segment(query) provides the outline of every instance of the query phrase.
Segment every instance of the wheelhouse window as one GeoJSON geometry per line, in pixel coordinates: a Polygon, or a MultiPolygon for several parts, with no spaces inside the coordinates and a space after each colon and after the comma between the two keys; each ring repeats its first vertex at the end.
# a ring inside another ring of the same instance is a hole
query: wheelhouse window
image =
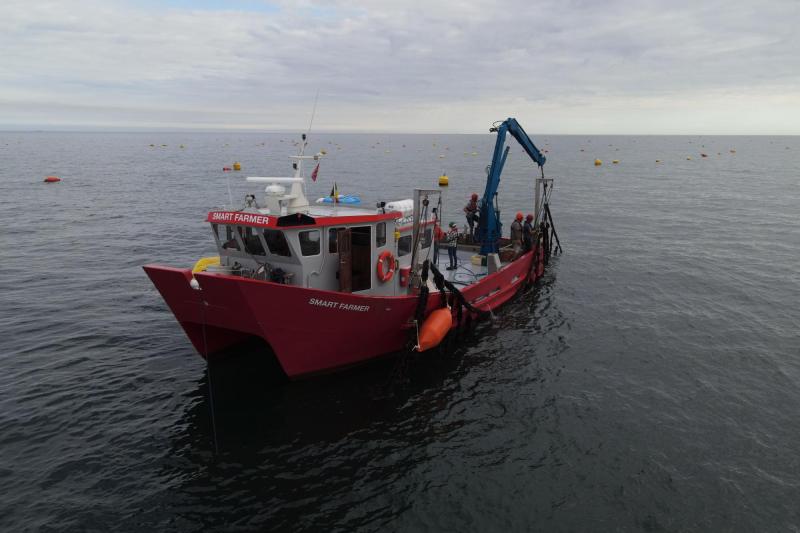
{"type": "Polygon", "coordinates": [[[255,255],[266,256],[266,252],[258,235],[258,230],[254,228],[250,227],[239,226],[240,235],[245,245],[245,250],[247,254],[255,255]]]}
{"type": "Polygon", "coordinates": [[[236,232],[235,227],[226,225],[225,226],[219,226],[220,230],[220,240],[222,243],[222,248],[228,250],[241,251],[240,246],[236,238],[236,232]],[[222,234],[222,229],[224,227],[224,237],[222,234]]]}
{"type": "Polygon", "coordinates": [[[382,222],[376,225],[376,248],[382,247],[386,245],[386,222],[382,222]]]}
{"type": "Polygon", "coordinates": [[[398,256],[401,257],[411,253],[412,247],[412,235],[406,235],[401,237],[398,241],[398,256]]]}
{"type": "Polygon", "coordinates": [[[278,230],[264,229],[264,237],[270,252],[274,255],[287,257],[291,257],[291,250],[283,232],[278,230]]]}
{"type": "Polygon", "coordinates": [[[217,224],[211,224],[212,231],[219,246],[221,246],[225,241],[225,231],[224,226],[217,224]]]}
{"type": "Polygon", "coordinates": [[[328,231],[328,249],[329,253],[337,253],[338,249],[337,243],[337,239],[338,231],[345,228],[330,228],[328,231]]]}
{"type": "Polygon", "coordinates": [[[421,239],[421,248],[426,248],[430,247],[432,240],[432,230],[431,228],[427,228],[423,233],[421,239]]]}
{"type": "Polygon", "coordinates": [[[312,256],[320,254],[320,231],[318,230],[299,231],[299,239],[302,256],[312,256]]]}

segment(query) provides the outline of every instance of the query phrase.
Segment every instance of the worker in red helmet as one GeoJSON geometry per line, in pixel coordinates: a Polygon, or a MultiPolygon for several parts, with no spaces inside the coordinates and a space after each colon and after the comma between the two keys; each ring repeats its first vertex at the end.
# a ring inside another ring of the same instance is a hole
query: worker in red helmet
{"type": "Polygon", "coordinates": [[[532,214],[528,214],[525,219],[525,222],[523,226],[523,235],[524,249],[526,252],[532,249],[534,230],[532,222],[533,222],[534,218],[532,214]]]}
{"type": "Polygon", "coordinates": [[[479,212],[478,193],[472,193],[471,198],[463,209],[465,213],[470,232],[470,237],[474,243],[475,237],[475,230],[479,223],[480,217],[479,212]]]}
{"type": "Polygon", "coordinates": [[[519,211],[511,225],[511,242],[514,253],[514,258],[518,257],[522,253],[523,247],[523,214],[519,211]]]}

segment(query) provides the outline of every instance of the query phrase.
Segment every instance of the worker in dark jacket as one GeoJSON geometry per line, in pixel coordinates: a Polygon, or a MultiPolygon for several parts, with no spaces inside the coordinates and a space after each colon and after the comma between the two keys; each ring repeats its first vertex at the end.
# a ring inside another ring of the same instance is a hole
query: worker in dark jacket
{"type": "Polygon", "coordinates": [[[534,229],[532,223],[534,218],[532,214],[528,214],[526,217],[525,222],[523,226],[523,235],[524,249],[526,252],[532,250],[533,243],[534,229]]]}
{"type": "Polygon", "coordinates": [[[471,197],[463,210],[466,216],[467,222],[469,226],[471,239],[474,241],[475,233],[475,228],[479,223],[480,219],[478,201],[478,193],[472,193],[471,197]]]}
{"type": "Polygon", "coordinates": [[[457,270],[457,250],[459,234],[457,224],[454,222],[450,222],[449,227],[450,228],[445,237],[447,243],[450,266],[447,267],[447,270],[457,270]]]}

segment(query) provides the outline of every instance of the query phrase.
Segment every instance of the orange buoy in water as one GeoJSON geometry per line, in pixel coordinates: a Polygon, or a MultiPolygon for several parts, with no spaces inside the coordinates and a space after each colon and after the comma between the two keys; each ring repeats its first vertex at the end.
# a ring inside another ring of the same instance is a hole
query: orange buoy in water
{"type": "Polygon", "coordinates": [[[414,347],[416,351],[422,352],[438,346],[452,327],[452,313],[449,307],[434,310],[426,319],[418,333],[418,345],[414,347]]]}
{"type": "Polygon", "coordinates": [[[55,176],[47,176],[43,181],[46,183],[53,183],[60,182],[61,180],[59,177],[55,176]]]}

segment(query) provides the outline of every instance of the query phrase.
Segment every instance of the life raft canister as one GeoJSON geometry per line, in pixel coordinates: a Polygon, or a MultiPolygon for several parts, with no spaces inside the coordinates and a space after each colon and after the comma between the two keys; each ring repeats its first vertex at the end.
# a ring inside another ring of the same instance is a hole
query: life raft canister
{"type": "Polygon", "coordinates": [[[387,282],[391,280],[395,271],[395,258],[389,250],[387,250],[378,255],[377,270],[377,276],[381,282],[387,282]],[[387,267],[384,267],[384,263],[388,261],[387,267]]]}

